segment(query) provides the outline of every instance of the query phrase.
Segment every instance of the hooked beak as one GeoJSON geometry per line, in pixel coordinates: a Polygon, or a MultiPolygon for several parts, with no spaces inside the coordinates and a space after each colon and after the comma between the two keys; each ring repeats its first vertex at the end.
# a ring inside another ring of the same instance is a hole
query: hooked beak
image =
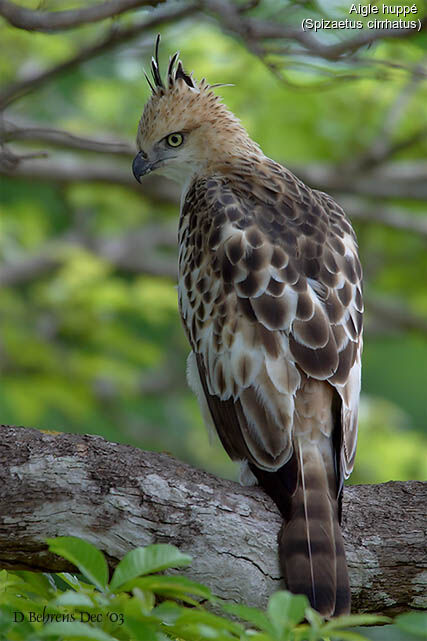
{"type": "Polygon", "coordinates": [[[135,157],[132,163],[132,168],[133,174],[136,180],[140,183],[143,176],[152,171],[154,163],[150,162],[147,158],[143,153],[144,152],[139,152],[135,157]]]}

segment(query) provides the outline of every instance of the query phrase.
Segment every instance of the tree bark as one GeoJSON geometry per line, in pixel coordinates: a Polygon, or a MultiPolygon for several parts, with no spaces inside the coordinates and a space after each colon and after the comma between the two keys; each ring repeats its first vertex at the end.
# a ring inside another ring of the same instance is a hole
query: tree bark
{"type": "MultiPolygon", "coordinates": [[[[263,607],[274,590],[283,588],[278,565],[276,540],[281,521],[275,505],[259,488],[244,488],[233,482],[197,470],[167,455],[143,451],[124,445],[108,442],[97,436],[42,432],[26,428],[2,426],[0,444],[0,568],[43,571],[62,571],[70,569],[70,564],[46,551],[45,538],[63,535],[79,536],[93,543],[105,553],[112,567],[131,548],[156,542],[171,543],[193,556],[193,562],[187,572],[190,577],[206,584],[217,594],[228,600],[263,607]]],[[[343,506],[343,530],[355,611],[394,613],[406,609],[426,606],[425,501],[427,483],[411,481],[346,487],[343,506]]]]}

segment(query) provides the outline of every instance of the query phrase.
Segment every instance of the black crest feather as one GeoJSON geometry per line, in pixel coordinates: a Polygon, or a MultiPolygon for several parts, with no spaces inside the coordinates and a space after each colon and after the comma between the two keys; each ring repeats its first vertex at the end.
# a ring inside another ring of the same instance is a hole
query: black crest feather
{"type": "MultiPolygon", "coordinates": [[[[187,85],[191,88],[197,88],[193,78],[184,71],[181,61],[178,60],[177,66],[175,67],[179,54],[177,51],[170,59],[167,72],[167,79],[169,88],[172,87],[175,82],[180,79],[184,80],[187,85]]],[[[149,85],[153,94],[164,91],[165,87],[160,73],[159,54],[160,34],[158,34],[156,38],[154,55],[151,60],[151,68],[153,83],[150,80],[146,74],[145,75],[149,85]]]]}
{"type": "Polygon", "coordinates": [[[192,77],[187,74],[186,73],[183,68],[181,61],[179,61],[177,67],[175,74],[175,80],[182,78],[190,88],[195,88],[195,85],[193,80],[192,77]]]}
{"type": "Polygon", "coordinates": [[[155,87],[160,89],[164,89],[164,87],[159,68],[159,52],[160,34],[158,34],[156,39],[155,48],[155,54],[152,58],[151,63],[151,69],[155,87]]]}
{"type": "Polygon", "coordinates": [[[179,52],[176,52],[170,59],[168,69],[167,76],[168,74],[168,83],[170,88],[173,84],[175,79],[174,74],[174,66],[177,59],[179,55],[179,52]]]}

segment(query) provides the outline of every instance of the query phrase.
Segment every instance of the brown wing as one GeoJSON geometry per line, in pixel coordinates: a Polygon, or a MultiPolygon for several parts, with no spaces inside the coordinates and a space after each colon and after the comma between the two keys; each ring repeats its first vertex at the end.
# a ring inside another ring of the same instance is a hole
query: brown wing
{"type": "Polygon", "coordinates": [[[296,393],[304,376],[326,381],[335,388],[341,400],[341,475],[348,476],[352,468],[356,441],[357,409],[360,384],[360,362],[362,315],[361,272],[354,233],[342,210],[329,196],[309,189],[274,161],[266,161],[249,175],[244,172],[197,182],[188,191],[180,222],[180,271],[179,294],[182,317],[197,360],[201,382],[218,432],[226,449],[233,458],[246,458],[262,469],[275,470],[288,461],[292,453],[292,434],[296,393]]]}

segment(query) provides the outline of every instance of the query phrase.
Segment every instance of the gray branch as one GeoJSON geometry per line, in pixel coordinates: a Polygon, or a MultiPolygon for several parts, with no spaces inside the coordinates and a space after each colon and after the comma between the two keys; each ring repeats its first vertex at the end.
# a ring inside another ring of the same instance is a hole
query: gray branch
{"type": "Polygon", "coordinates": [[[427,128],[424,124],[415,133],[395,141],[396,134],[398,133],[398,126],[412,99],[423,79],[421,73],[426,67],[426,59],[425,59],[415,66],[407,82],[386,110],[383,116],[383,121],[379,127],[379,130],[369,146],[360,157],[350,161],[349,165],[350,171],[365,170],[370,169],[383,163],[391,158],[394,154],[407,148],[423,140],[427,135],[427,128]]]}
{"type": "Polygon", "coordinates": [[[67,131],[49,127],[43,126],[37,123],[14,119],[13,121],[4,119],[0,119],[0,141],[5,143],[13,141],[24,141],[32,143],[35,142],[61,148],[123,156],[130,159],[136,151],[135,146],[132,142],[124,140],[113,140],[107,135],[98,134],[96,138],[79,136],[67,131]]]}
{"type": "Polygon", "coordinates": [[[8,86],[0,94],[0,110],[4,109],[13,102],[32,91],[36,90],[53,80],[72,70],[81,64],[117,47],[146,32],[151,33],[154,28],[185,17],[195,12],[198,7],[182,3],[178,5],[165,6],[153,11],[148,19],[136,22],[130,26],[115,26],[109,30],[103,39],[83,48],[75,55],[61,63],[8,86]]]}
{"type": "Polygon", "coordinates": [[[0,286],[5,287],[12,287],[21,285],[38,279],[58,268],[61,264],[61,260],[48,252],[44,252],[34,256],[30,256],[20,260],[9,263],[3,263],[0,269],[0,286]]]}
{"type": "Polygon", "coordinates": [[[177,185],[158,176],[154,175],[147,178],[142,185],[138,184],[132,175],[131,170],[132,154],[128,155],[128,164],[116,162],[116,163],[100,160],[95,163],[82,158],[59,154],[44,158],[39,158],[35,161],[26,159],[19,155],[8,152],[6,162],[2,162],[2,156],[0,152],[0,172],[11,177],[27,178],[51,182],[57,182],[65,184],[76,182],[90,182],[122,185],[132,189],[157,202],[174,203],[179,203],[180,190],[177,185]]]}
{"type": "MultiPolygon", "coordinates": [[[[334,195],[350,194],[375,198],[395,198],[425,201],[427,197],[427,163],[422,161],[413,161],[399,162],[395,161],[378,168],[368,174],[340,172],[340,168],[332,165],[323,165],[317,164],[289,167],[296,175],[313,188],[328,192],[334,195]]],[[[132,160],[132,153],[127,156],[129,165],[104,161],[93,163],[83,159],[61,154],[36,160],[22,159],[16,154],[16,162],[2,163],[0,153],[0,172],[12,176],[68,183],[74,181],[111,183],[125,185],[161,202],[179,202],[180,191],[175,184],[155,176],[147,178],[141,186],[135,181],[129,168],[132,160]]]]}
{"type": "Polygon", "coordinates": [[[336,197],[338,201],[353,221],[360,221],[364,223],[379,224],[395,229],[417,234],[427,239],[427,211],[422,212],[418,215],[411,214],[403,208],[390,205],[385,206],[377,202],[372,203],[362,199],[341,194],[337,194],[336,197]]]}
{"type": "MultiPolygon", "coordinates": [[[[91,59],[128,41],[141,34],[167,22],[175,22],[203,9],[214,16],[226,30],[242,38],[249,50],[263,58],[266,54],[264,40],[283,40],[287,47],[287,53],[315,56],[334,61],[350,56],[359,50],[385,38],[403,38],[418,34],[418,28],[366,30],[352,38],[344,39],[334,44],[324,44],[302,29],[283,24],[279,21],[266,21],[245,15],[245,9],[225,0],[199,0],[193,4],[180,3],[180,6],[165,6],[155,10],[148,19],[129,26],[115,26],[102,40],[82,49],[74,56],[57,65],[7,87],[0,94],[0,109],[3,109],[14,101],[91,59]],[[289,50],[289,45],[297,44],[296,48],[289,50]]],[[[0,0],[0,13],[8,20],[20,28],[46,31],[69,28],[115,15],[144,4],[153,4],[148,0],[111,0],[93,7],[59,12],[40,12],[21,8],[7,0],[0,0]]],[[[419,24],[424,31],[427,24],[427,18],[423,17],[419,24]]]]}
{"type": "Polygon", "coordinates": [[[134,231],[130,234],[117,238],[89,238],[82,235],[70,233],[47,244],[35,255],[25,256],[11,262],[4,262],[0,267],[0,286],[7,287],[16,287],[36,280],[54,271],[63,264],[68,254],[68,248],[75,245],[88,249],[98,256],[110,262],[118,271],[136,273],[141,273],[170,278],[176,281],[177,273],[177,230],[175,225],[147,225],[140,231],[134,231]],[[165,254],[165,248],[169,251],[170,255],[165,254]]]}
{"type": "MultiPolygon", "coordinates": [[[[237,34],[241,37],[251,51],[262,50],[262,41],[271,39],[289,41],[292,45],[293,41],[300,46],[300,50],[287,51],[290,53],[306,53],[333,61],[346,57],[361,49],[381,40],[391,38],[404,38],[418,34],[418,26],[414,28],[388,29],[364,29],[357,36],[350,38],[344,38],[339,42],[332,44],[325,44],[300,27],[298,28],[284,24],[279,19],[270,21],[244,16],[238,6],[226,0],[202,0],[202,6],[216,17],[221,25],[227,30],[237,34]]],[[[427,20],[424,16],[420,21],[422,31],[427,27],[427,20]]]]}
{"type": "MultiPolygon", "coordinates": [[[[243,488],[235,483],[206,474],[168,456],[108,442],[99,437],[40,432],[36,430],[2,426],[0,442],[0,568],[48,571],[62,571],[71,569],[68,563],[49,553],[44,542],[47,537],[70,535],[81,537],[93,543],[105,552],[112,567],[131,548],[156,542],[173,544],[193,556],[193,563],[186,572],[192,579],[205,583],[224,599],[264,607],[268,596],[283,586],[277,561],[277,536],[281,523],[276,507],[259,488],[243,488]]],[[[412,481],[349,487],[345,491],[343,528],[353,600],[353,610],[390,613],[424,606],[426,597],[426,569],[425,504],[427,484],[412,481]]]]}
{"type": "Polygon", "coordinates": [[[316,164],[293,167],[292,169],[296,175],[313,188],[334,193],[346,193],[373,198],[379,198],[390,199],[395,198],[424,201],[427,199],[427,162],[421,161],[394,161],[376,168],[368,173],[350,171],[346,172],[345,168],[316,164]]]}
{"type": "MultiPolygon", "coordinates": [[[[386,38],[399,38],[411,36],[418,32],[418,28],[413,28],[365,30],[354,38],[347,38],[335,44],[326,45],[301,28],[281,24],[280,20],[270,21],[245,16],[245,8],[224,0],[201,0],[200,4],[204,9],[213,14],[226,29],[242,37],[250,49],[254,49],[259,41],[267,39],[276,39],[293,41],[299,44],[309,55],[316,55],[329,60],[337,60],[373,43],[386,38]]],[[[74,28],[85,24],[97,22],[144,6],[159,4],[166,0],[111,0],[89,7],[53,12],[26,9],[8,0],[0,0],[0,13],[9,23],[18,28],[34,31],[49,32],[74,28]]],[[[421,28],[425,27],[426,21],[424,17],[421,21],[421,28]]]]}
{"type": "Polygon", "coordinates": [[[152,6],[166,1],[164,0],[111,0],[92,6],[77,9],[51,12],[47,11],[27,9],[7,0],[0,0],[0,14],[13,26],[30,31],[48,32],[61,31],[77,27],[85,24],[97,22],[143,6],[152,6]]]}
{"type": "Polygon", "coordinates": [[[427,317],[414,313],[407,308],[407,304],[402,304],[401,301],[388,298],[375,296],[365,293],[364,296],[366,307],[369,312],[379,324],[380,331],[383,337],[386,330],[417,331],[427,336],[427,317]]]}

